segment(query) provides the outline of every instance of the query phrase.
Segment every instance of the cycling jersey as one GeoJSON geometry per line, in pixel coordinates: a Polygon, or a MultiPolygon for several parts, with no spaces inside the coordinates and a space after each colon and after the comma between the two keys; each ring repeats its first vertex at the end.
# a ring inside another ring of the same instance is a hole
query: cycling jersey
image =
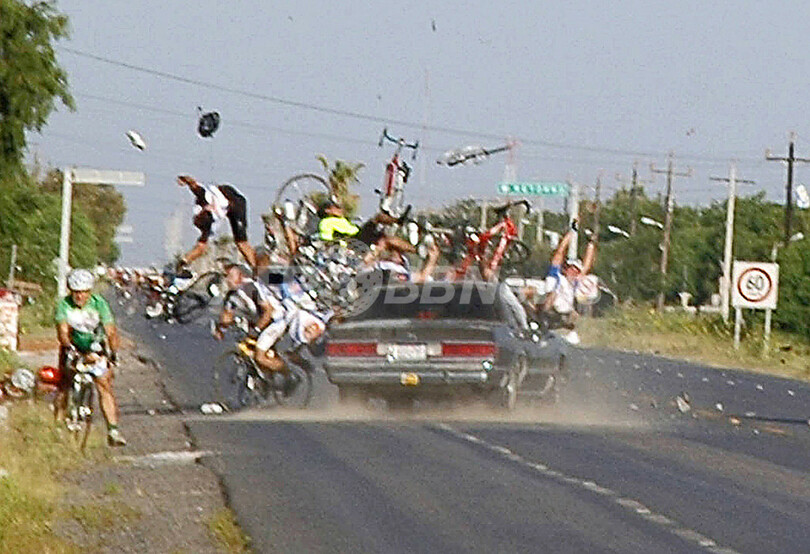
{"type": "Polygon", "coordinates": [[[257,324],[261,316],[260,304],[268,304],[278,314],[281,309],[280,303],[270,292],[265,286],[251,279],[246,279],[239,287],[228,292],[224,300],[224,307],[245,317],[252,326],[257,324]]]}
{"type": "Polygon", "coordinates": [[[576,280],[573,284],[563,273],[560,265],[553,264],[550,268],[545,281],[545,290],[549,293],[555,292],[553,308],[558,314],[567,314],[573,312],[575,304],[575,300],[576,280]]]}
{"type": "Polygon", "coordinates": [[[56,324],[67,323],[70,328],[70,341],[80,352],[89,352],[93,341],[98,338],[95,334],[100,325],[102,330],[101,336],[103,337],[103,326],[115,323],[108,302],[101,296],[97,294],[92,294],[84,306],[80,307],[76,305],[70,295],[63,298],[58,302],[55,313],[56,324]]]}
{"type": "Polygon", "coordinates": [[[343,236],[354,236],[361,230],[359,228],[344,217],[334,216],[328,216],[321,219],[318,227],[320,239],[330,241],[343,236]],[[341,235],[336,238],[336,234],[341,235]]]}
{"type": "Polygon", "coordinates": [[[230,224],[235,242],[242,242],[247,240],[247,202],[245,197],[233,186],[229,184],[214,186],[201,186],[197,189],[192,189],[195,199],[195,213],[200,219],[195,218],[195,225],[201,230],[200,242],[206,242],[212,236],[216,236],[222,220],[227,218],[230,224]]]}

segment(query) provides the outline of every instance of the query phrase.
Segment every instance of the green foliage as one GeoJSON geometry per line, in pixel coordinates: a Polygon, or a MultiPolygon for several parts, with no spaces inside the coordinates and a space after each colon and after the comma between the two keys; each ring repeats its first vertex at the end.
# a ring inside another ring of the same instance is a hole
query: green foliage
{"type": "MultiPolygon", "coordinates": [[[[92,224],[96,239],[97,260],[106,263],[112,263],[116,261],[119,255],[119,249],[115,239],[116,229],[123,221],[126,210],[123,195],[110,185],[99,185],[73,184],[73,210],[82,212],[92,224]]],[[[44,191],[53,193],[57,195],[61,194],[62,178],[62,171],[55,169],[51,169],[42,180],[41,186],[44,191]]]]}
{"type": "MultiPolygon", "coordinates": [[[[672,221],[670,254],[666,278],[661,280],[660,269],[662,229],[638,223],[641,215],[663,222],[665,218],[663,197],[648,197],[641,189],[634,200],[627,190],[619,190],[601,206],[599,242],[595,271],[622,301],[649,302],[663,289],[668,303],[678,302],[680,292],[690,292],[694,304],[705,304],[719,289],[723,257],[727,204],[724,200],[704,207],[675,206],[672,221]],[[631,233],[630,238],[608,231],[609,224],[631,233]]],[[[783,240],[783,206],[767,201],[764,192],[737,199],[735,213],[734,259],[769,262],[772,249],[783,240]]],[[[780,276],[779,308],[774,314],[774,323],[780,328],[810,336],[810,249],[798,243],[779,248],[780,276]]],[[[433,224],[460,230],[466,225],[479,226],[481,209],[476,201],[467,199],[427,216],[433,224]]],[[[533,223],[525,229],[524,238],[533,253],[521,270],[530,275],[544,275],[552,251],[548,245],[534,243],[536,229],[533,223]]],[[[544,228],[563,234],[568,228],[567,214],[544,212],[544,228]]],[[[584,201],[580,215],[581,229],[594,228],[594,206],[584,201]]],[[[802,230],[808,235],[808,214],[798,212],[796,232],[802,230]]],[[[584,249],[585,237],[580,234],[580,250],[584,249]]],[[[495,223],[491,213],[487,225],[495,223]]]]}
{"type": "Polygon", "coordinates": [[[359,203],[359,195],[352,193],[350,189],[351,186],[359,183],[359,171],[366,166],[362,163],[349,163],[342,160],[335,160],[334,164],[330,165],[329,160],[323,155],[319,155],[315,157],[321,164],[323,168],[327,173],[327,179],[335,196],[343,209],[347,217],[351,218],[356,214],[359,203]]]}
{"type": "MultiPolygon", "coordinates": [[[[12,174],[0,179],[0,189],[3,193],[0,197],[0,268],[8,268],[12,245],[18,245],[18,267],[17,278],[39,283],[48,288],[53,288],[55,271],[53,260],[58,256],[61,210],[61,200],[58,194],[47,192],[40,187],[27,174],[12,174]]],[[[81,210],[74,210],[72,216],[70,264],[75,267],[89,267],[97,263],[97,239],[93,223],[81,210]]]]}
{"type": "Polygon", "coordinates": [[[0,172],[22,171],[22,161],[26,146],[26,131],[41,130],[55,106],[57,99],[69,108],[73,109],[74,103],[68,89],[67,74],[57,63],[53,43],[68,36],[68,18],[56,10],[54,2],[25,2],[18,0],[1,0],[0,5],[0,172]]]}

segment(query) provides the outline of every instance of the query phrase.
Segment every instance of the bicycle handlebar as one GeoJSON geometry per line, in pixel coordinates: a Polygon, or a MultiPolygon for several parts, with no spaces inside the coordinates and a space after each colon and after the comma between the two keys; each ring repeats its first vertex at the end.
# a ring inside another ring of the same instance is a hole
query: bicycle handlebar
{"type": "Polygon", "coordinates": [[[496,208],[495,207],[493,211],[498,214],[502,213],[514,206],[520,205],[524,205],[526,209],[526,214],[531,213],[531,206],[529,202],[524,199],[520,199],[522,200],[513,201],[496,208]]]}
{"type": "Polygon", "coordinates": [[[412,143],[407,142],[403,137],[395,138],[388,134],[387,128],[386,126],[383,130],[378,142],[378,146],[381,148],[386,140],[395,144],[398,146],[398,151],[405,147],[413,150],[412,159],[415,159],[417,151],[419,147],[419,142],[418,140],[412,143]]]}

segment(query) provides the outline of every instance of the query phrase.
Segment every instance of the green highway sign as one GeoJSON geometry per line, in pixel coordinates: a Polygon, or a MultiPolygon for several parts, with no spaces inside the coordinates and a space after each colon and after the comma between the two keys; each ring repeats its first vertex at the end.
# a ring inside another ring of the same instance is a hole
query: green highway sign
{"type": "Polygon", "coordinates": [[[562,182],[554,182],[543,181],[539,182],[516,182],[500,183],[498,186],[498,193],[502,195],[542,196],[568,196],[569,192],[569,184],[562,182]]]}

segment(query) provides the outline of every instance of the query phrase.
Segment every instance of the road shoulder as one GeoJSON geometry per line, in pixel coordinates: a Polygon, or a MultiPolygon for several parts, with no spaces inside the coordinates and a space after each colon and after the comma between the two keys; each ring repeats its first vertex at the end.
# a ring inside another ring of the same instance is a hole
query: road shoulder
{"type": "MultiPolygon", "coordinates": [[[[190,440],[180,413],[166,394],[156,365],[147,354],[127,340],[114,381],[121,414],[120,427],[128,442],[126,447],[110,451],[109,460],[64,476],[69,492],[60,509],[65,515],[56,532],[81,547],[102,552],[189,552],[200,553],[233,551],[220,543],[211,531],[231,519],[218,478],[198,461],[204,453],[197,452],[190,440]]],[[[22,359],[32,367],[54,363],[57,354],[52,351],[22,353],[22,359]]],[[[95,431],[100,437],[104,432],[103,419],[98,416],[95,431]]]]}

